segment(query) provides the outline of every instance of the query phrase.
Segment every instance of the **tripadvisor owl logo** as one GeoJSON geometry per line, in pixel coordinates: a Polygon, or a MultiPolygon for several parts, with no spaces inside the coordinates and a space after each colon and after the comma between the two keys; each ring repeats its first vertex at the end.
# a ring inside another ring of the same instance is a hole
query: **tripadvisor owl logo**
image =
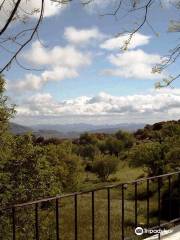
{"type": "Polygon", "coordinates": [[[135,230],[135,234],[139,236],[142,235],[143,235],[144,231],[143,228],[139,227],[138,226],[135,230]]]}

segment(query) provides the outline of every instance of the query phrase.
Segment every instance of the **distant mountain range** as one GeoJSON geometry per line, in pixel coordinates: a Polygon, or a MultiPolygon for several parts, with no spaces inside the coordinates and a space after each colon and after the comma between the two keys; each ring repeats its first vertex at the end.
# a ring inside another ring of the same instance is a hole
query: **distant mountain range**
{"type": "Polygon", "coordinates": [[[10,123],[10,131],[14,134],[23,134],[28,132],[32,132],[34,130],[32,128],[21,125],[14,123],[10,123]]]}
{"type": "Polygon", "coordinates": [[[114,125],[94,125],[82,123],[74,124],[64,124],[46,125],[48,124],[30,126],[30,127],[25,126],[14,123],[10,123],[10,130],[11,130],[13,134],[23,134],[28,132],[32,132],[34,135],[38,136],[42,136],[46,138],[52,138],[50,137],[61,138],[78,138],[81,133],[86,132],[110,133],[114,133],[118,131],[119,129],[127,131],[133,132],[144,127],[146,125],[142,123],[139,124],[135,123],[131,123],[129,124],[125,123],[114,125]]]}
{"type": "Polygon", "coordinates": [[[134,131],[140,128],[142,128],[147,124],[137,123],[125,123],[113,125],[95,125],[83,123],[80,123],[76,124],[60,124],[50,125],[46,124],[30,126],[34,129],[37,130],[42,130],[40,129],[47,130],[51,130],[58,131],[62,133],[73,132],[81,132],[102,131],[111,131],[109,132],[115,131],[121,129],[129,131],[134,131]]]}

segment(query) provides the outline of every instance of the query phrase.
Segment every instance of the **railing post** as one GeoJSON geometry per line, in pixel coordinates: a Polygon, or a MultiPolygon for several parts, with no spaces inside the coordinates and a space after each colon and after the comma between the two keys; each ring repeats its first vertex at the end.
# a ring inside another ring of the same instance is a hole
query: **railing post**
{"type": "Polygon", "coordinates": [[[122,212],[121,227],[122,228],[121,231],[122,236],[122,240],[124,240],[124,184],[122,184],[121,187],[121,202],[122,212]]]}
{"type": "Polygon", "coordinates": [[[92,191],[92,240],[96,239],[95,238],[95,212],[94,197],[94,191],[92,191]]]}
{"type": "Polygon", "coordinates": [[[56,239],[59,240],[59,201],[60,200],[56,199],[56,239]]]}
{"type": "Polygon", "coordinates": [[[138,209],[137,204],[137,183],[136,181],[134,187],[135,185],[135,229],[137,226],[137,209],[138,211],[137,207],[138,209]]]}
{"type": "MultiPolygon", "coordinates": [[[[160,192],[161,186],[161,179],[159,176],[158,181],[158,225],[160,230],[161,224],[161,190],[160,192]]],[[[158,235],[158,239],[160,240],[160,232],[158,235]]]]}
{"type": "Polygon", "coordinates": [[[110,240],[110,232],[111,234],[110,230],[111,232],[110,227],[110,190],[108,187],[107,192],[108,196],[107,194],[108,198],[108,240],[110,240]]]}
{"type": "Polygon", "coordinates": [[[75,195],[74,198],[74,206],[75,210],[74,208],[75,212],[75,240],[79,239],[78,238],[78,232],[77,228],[78,230],[78,225],[77,220],[78,222],[77,211],[77,195],[75,195]]]}
{"type": "Polygon", "coordinates": [[[169,198],[168,196],[169,206],[169,221],[171,221],[171,217],[172,207],[171,191],[171,176],[168,176],[168,194],[169,198]]]}
{"type": "Polygon", "coordinates": [[[149,178],[147,181],[147,228],[149,228],[149,178]]]}
{"type": "MultiPolygon", "coordinates": [[[[180,188],[178,188],[178,202],[180,202],[180,188]]],[[[178,219],[180,216],[180,206],[178,204],[178,219]]],[[[180,172],[178,175],[178,184],[180,187],[180,172]]]]}
{"type": "Polygon", "coordinates": [[[15,211],[15,207],[13,207],[12,210],[12,230],[13,236],[13,240],[16,240],[16,220],[15,211]]]}
{"type": "Polygon", "coordinates": [[[39,240],[39,220],[38,207],[38,203],[36,203],[35,206],[35,224],[36,236],[36,240],[39,240]]]}

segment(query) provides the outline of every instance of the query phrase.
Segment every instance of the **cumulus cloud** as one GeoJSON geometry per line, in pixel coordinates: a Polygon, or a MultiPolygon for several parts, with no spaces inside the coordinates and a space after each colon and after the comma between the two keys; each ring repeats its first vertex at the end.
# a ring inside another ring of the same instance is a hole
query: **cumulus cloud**
{"type": "Polygon", "coordinates": [[[52,70],[48,70],[44,71],[41,75],[27,74],[24,78],[13,83],[12,82],[8,82],[8,90],[16,90],[17,92],[20,91],[30,91],[39,90],[47,83],[53,81],[59,81],[65,79],[76,78],[78,75],[78,71],[75,69],[65,67],[55,66],[52,70]]]}
{"type": "Polygon", "coordinates": [[[157,122],[157,118],[177,118],[180,113],[180,89],[173,90],[169,90],[164,91],[162,90],[156,91],[152,91],[147,94],[137,94],[126,96],[113,96],[106,93],[101,93],[97,96],[91,97],[84,96],[73,99],[62,101],[56,101],[49,93],[35,95],[24,101],[22,105],[17,108],[18,116],[25,117],[56,117],[81,116],[87,116],[91,117],[95,116],[99,117],[102,116],[106,116],[112,119],[115,116],[123,117],[127,119],[137,118],[146,120],[150,121],[146,118],[151,118],[155,117],[157,122]]]}
{"type": "Polygon", "coordinates": [[[45,66],[47,70],[43,71],[40,75],[28,74],[23,78],[13,83],[11,82],[8,83],[8,90],[16,89],[16,91],[20,90],[27,91],[39,90],[48,82],[55,81],[59,81],[65,79],[76,78],[79,74],[79,69],[84,66],[91,64],[91,55],[88,53],[79,51],[72,46],[68,46],[64,47],[56,46],[50,49],[43,48],[39,42],[35,42],[32,46],[31,50],[25,53],[24,58],[29,62],[30,62],[36,66],[45,66]]]}
{"type": "Polygon", "coordinates": [[[156,54],[149,54],[139,49],[140,50],[136,50],[126,51],[122,53],[115,54],[111,54],[108,58],[109,62],[113,65],[116,67],[115,68],[107,69],[104,70],[104,74],[112,76],[116,76],[128,78],[145,79],[154,79],[162,77],[162,75],[158,74],[152,73],[152,67],[156,64],[158,64],[161,60],[161,59],[160,55],[156,54]]]}
{"type": "MultiPolygon", "coordinates": [[[[125,34],[123,35],[109,39],[104,42],[99,46],[102,48],[108,50],[119,50],[123,48],[126,44],[126,43],[129,39],[130,35],[129,34],[125,34]]],[[[148,44],[150,40],[150,36],[147,36],[140,33],[135,33],[133,37],[128,45],[128,49],[133,49],[140,46],[148,44]]]]}
{"type": "Polygon", "coordinates": [[[92,40],[101,40],[105,37],[104,36],[96,27],[88,29],[77,29],[74,27],[67,27],[65,30],[64,35],[65,39],[71,43],[73,44],[80,45],[86,44],[92,42],[92,40]]]}
{"type": "Polygon", "coordinates": [[[55,46],[51,49],[45,48],[37,41],[32,44],[32,48],[22,56],[28,61],[35,65],[61,65],[71,67],[76,67],[84,65],[88,65],[90,62],[90,54],[86,53],[83,53],[72,46],[64,46],[66,47],[55,46]]]}

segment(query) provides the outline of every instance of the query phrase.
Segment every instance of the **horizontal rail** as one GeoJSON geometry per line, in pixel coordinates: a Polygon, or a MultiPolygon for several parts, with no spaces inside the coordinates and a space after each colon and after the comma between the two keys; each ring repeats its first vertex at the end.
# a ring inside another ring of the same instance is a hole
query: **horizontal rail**
{"type": "Polygon", "coordinates": [[[111,185],[106,186],[92,189],[83,191],[66,194],[58,195],[53,197],[49,197],[33,201],[17,204],[10,206],[6,207],[4,210],[8,209],[12,209],[13,207],[18,208],[19,208],[36,204],[41,203],[47,202],[59,199],[81,195],[91,193],[94,191],[99,191],[108,189],[112,188],[116,188],[124,186],[131,184],[136,184],[149,180],[153,180],[166,177],[175,175],[180,174],[180,171],[176,171],[178,172],[169,173],[156,176],[150,177],[141,178],[136,180],[130,181],[125,182],[111,185]]]}

